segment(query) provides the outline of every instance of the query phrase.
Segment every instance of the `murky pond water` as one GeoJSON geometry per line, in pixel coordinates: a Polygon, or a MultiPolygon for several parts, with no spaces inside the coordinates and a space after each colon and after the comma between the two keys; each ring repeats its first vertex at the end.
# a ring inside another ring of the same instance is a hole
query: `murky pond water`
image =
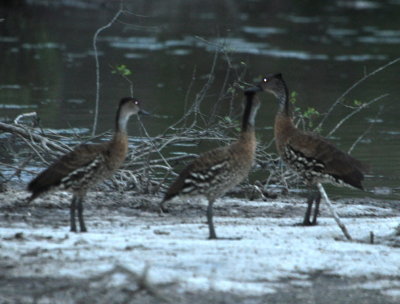
{"type": "MultiPolygon", "coordinates": [[[[156,136],[184,112],[183,105],[189,86],[193,97],[203,86],[212,66],[217,47],[223,47],[229,54],[230,64],[241,70],[248,69],[244,79],[250,82],[266,72],[282,72],[290,88],[298,93],[297,105],[304,109],[312,106],[322,113],[347,89],[366,74],[399,57],[400,32],[398,18],[400,14],[400,0],[374,1],[236,1],[232,0],[218,1],[209,0],[189,1],[135,1],[125,0],[126,10],[112,26],[100,34],[97,45],[99,53],[101,77],[101,91],[98,133],[112,128],[116,104],[120,97],[130,95],[129,83],[118,75],[112,73],[113,67],[124,64],[133,73],[128,77],[133,83],[134,95],[142,99],[147,109],[159,115],[143,120],[149,133],[156,136]],[[194,72],[197,79],[192,83],[194,72]]],[[[43,127],[65,132],[84,133],[92,130],[96,83],[92,41],[95,31],[109,22],[118,10],[119,1],[65,1],[23,0],[17,1],[4,1],[0,9],[0,121],[10,121],[22,113],[34,111],[39,113],[43,127]]],[[[387,93],[391,95],[360,112],[344,123],[331,139],[343,149],[347,150],[367,128],[371,127],[354,149],[353,155],[371,165],[371,172],[364,183],[368,190],[380,192],[385,198],[400,198],[400,113],[399,62],[381,71],[362,83],[345,98],[344,103],[353,105],[355,101],[367,102],[387,93]]],[[[257,120],[261,140],[270,141],[276,104],[270,96],[262,96],[263,105],[257,120]]],[[[215,66],[215,78],[205,102],[211,106],[218,95],[225,80],[228,63],[224,54],[219,54],[215,66]]],[[[340,105],[324,125],[323,134],[327,134],[350,110],[340,105]]],[[[0,162],[14,163],[18,160],[2,146],[0,162]]],[[[130,135],[141,136],[138,125],[133,122],[130,126],[130,135]]],[[[351,190],[350,195],[363,196],[367,194],[351,190]]],[[[13,171],[1,166],[3,174],[13,171]]],[[[228,81],[233,81],[237,75],[228,75],[228,81]]],[[[6,134],[0,134],[0,140],[4,141],[6,134]]]]}

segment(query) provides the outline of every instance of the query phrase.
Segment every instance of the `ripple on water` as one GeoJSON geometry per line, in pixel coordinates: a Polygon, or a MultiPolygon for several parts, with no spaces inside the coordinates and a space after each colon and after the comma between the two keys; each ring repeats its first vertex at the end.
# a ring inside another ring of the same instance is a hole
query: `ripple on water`
{"type": "Polygon", "coordinates": [[[371,31],[376,34],[374,35],[381,36],[387,36],[385,37],[391,36],[395,36],[399,37],[400,35],[400,30],[379,30],[375,28],[372,28],[371,31]]]}
{"type": "Polygon", "coordinates": [[[211,39],[211,44],[204,44],[206,50],[210,50],[214,52],[216,47],[223,47],[229,49],[230,52],[241,53],[256,54],[260,54],[263,49],[267,48],[270,44],[263,42],[249,42],[244,39],[240,38],[215,38],[211,39]]]}
{"type": "Polygon", "coordinates": [[[0,89],[21,89],[21,86],[17,84],[10,84],[6,85],[0,85],[0,89]]]}
{"type": "Polygon", "coordinates": [[[340,37],[357,35],[358,31],[354,29],[338,28],[331,28],[327,29],[326,33],[332,36],[336,37],[340,37]]]}
{"type": "Polygon", "coordinates": [[[338,55],[334,57],[334,60],[337,61],[353,61],[357,62],[373,60],[386,60],[388,57],[385,55],[381,55],[361,54],[351,54],[349,55],[338,55]]]}
{"type": "Polygon", "coordinates": [[[37,105],[27,105],[11,104],[0,104],[0,109],[22,109],[37,108],[37,105]]]}
{"type": "Polygon", "coordinates": [[[244,26],[242,29],[242,31],[249,34],[253,34],[259,37],[264,37],[275,34],[279,34],[286,33],[286,30],[280,28],[266,27],[258,27],[248,26],[244,26]]]}
{"type": "Polygon", "coordinates": [[[391,131],[382,131],[381,133],[389,135],[395,135],[393,136],[400,135],[400,131],[393,131],[389,130],[391,131]]]}
{"type": "Polygon", "coordinates": [[[130,59],[140,59],[145,57],[145,55],[144,54],[132,53],[126,53],[125,55],[124,53],[124,57],[130,59]]]}
{"type": "Polygon", "coordinates": [[[357,38],[357,41],[362,43],[373,44],[399,44],[400,42],[400,36],[398,37],[389,36],[385,37],[385,36],[380,37],[374,36],[362,36],[357,38]]]}
{"type": "Polygon", "coordinates": [[[183,56],[188,55],[192,53],[190,50],[186,49],[174,49],[176,50],[171,50],[169,53],[173,55],[179,56],[183,56]]]}
{"type": "Polygon", "coordinates": [[[383,121],[385,120],[378,118],[365,118],[365,119],[367,122],[372,124],[372,123],[376,124],[385,122],[383,121]]]}
{"type": "Polygon", "coordinates": [[[82,99],[67,99],[66,102],[74,104],[82,104],[86,102],[86,100],[82,99]]]}
{"type": "Polygon", "coordinates": [[[330,56],[323,54],[312,54],[304,51],[288,50],[276,50],[271,49],[267,50],[261,50],[260,54],[274,57],[283,58],[290,58],[302,60],[328,60],[330,56]]]}
{"type": "Polygon", "coordinates": [[[61,44],[57,43],[49,42],[45,42],[47,43],[38,43],[34,44],[26,43],[22,44],[22,48],[30,50],[31,49],[65,49],[65,46],[61,44]]]}
{"type": "MultiPolygon", "coordinates": [[[[187,36],[181,40],[171,39],[173,40],[159,41],[153,37],[131,37],[127,38],[119,37],[106,37],[101,40],[109,42],[110,46],[114,48],[126,49],[139,50],[150,50],[154,51],[161,50],[166,50],[170,48],[174,48],[191,47],[199,44],[200,42],[195,37],[191,37],[187,36]]],[[[135,58],[131,55],[126,55],[130,58],[135,58]]]]}
{"type": "Polygon", "coordinates": [[[155,50],[159,50],[164,48],[163,43],[157,41],[157,39],[153,37],[130,37],[126,38],[124,37],[110,36],[99,38],[99,41],[105,41],[109,43],[110,47],[122,49],[136,49],[155,50]]]}
{"type": "MultiPolygon", "coordinates": [[[[209,52],[213,52],[217,49],[223,48],[228,50],[233,53],[258,54],[281,58],[292,58],[302,60],[325,60],[329,59],[328,55],[322,54],[313,54],[305,51],[293,50],[288,50],[270,49],[270,45],[265,42],[254,42],[241,38],[211,38],[208,40],[196,39],[196,37],[185,37],[181,40],[169,40],[162,42],[153,37],[131,37],[127,38],[117,37],[104,37],[100,39],[109,42],[111,47],[124,49],[139,50],[150,50],[154,51],[158,50],[169,49],[171,54],[180,56],[187,55],[191,53],[190,47],[196,47],[203,48],[209,52]],[[186,46],[189,48],[181,48],[186,46]]],[[[262,33],[266,35],[273,34],[283,33],[283,30],[276,28],[266,28],[244,27],[244,31],[255,33],[262,33]]],[[[128,53],[124,55],[127,58],[141,58],[146,55],[135,53],[128,53]]]]}
{"type": "Polygon", "coordinates": [[[79,60],[87,58],[90,54],[89,51],[85,51],[87,52],[77,53],[73,53],[69,52],[65,53],[66,58],[68,62],[72,62],[76,60],[79,60]]]}
{"type": "Polygon", "coordinates": [[[360,0],[356,0],[350,1],[346,0],[344,1],[338,1],[337,4],[340,7],[350,8],[358,10],[373,9],[375,9],[381,7],[381,4],[376,2],[370,1],[360,0]]]}
{"type": "Polygon", "coordinates": [[[0,36],[0,43],[11,43],[19,41],[20,40],[16,37],[2,36],[0,36]]]}
{"type": "Polygon", "coordinates": [[[306,24],[313,23],[317,23],[321,21],[321,18],[317,17],[300,16],[296,15],[288,15],[283,18],[293,23],[306,24]]]}
{"type": "Polygon", "coordinates": [[[366,35],[358,37],[357,40],[362,43],[375,44],[398,44],[400,41],[400,30],[393,30],[387,29],[381,30],[374,26],[367,26],[363,27],[364,31],[373,34],[371,35],[366,35]]]}

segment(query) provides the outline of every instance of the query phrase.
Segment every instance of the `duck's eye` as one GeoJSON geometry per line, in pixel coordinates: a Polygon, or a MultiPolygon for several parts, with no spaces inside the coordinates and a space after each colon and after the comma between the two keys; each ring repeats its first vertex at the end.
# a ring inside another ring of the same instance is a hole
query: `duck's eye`
{"type": "Polygon", "coordinates": [[[269,79],[267,78],[263,78],[263,82],[266,83],[267,83],[269,79]]]}

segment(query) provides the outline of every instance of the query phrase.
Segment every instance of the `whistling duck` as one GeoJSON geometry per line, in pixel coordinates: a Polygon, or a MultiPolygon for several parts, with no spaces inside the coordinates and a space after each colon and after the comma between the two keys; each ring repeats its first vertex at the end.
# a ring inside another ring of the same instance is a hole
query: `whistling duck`
{"type": "MultiPolygon", "coordinates": [[[[310,187],[319,183],[329,183],[340,186],[346,186],[363,190],[362,182],[366,168],[362,163],[348,154],[340,150],[334,145],[318,134],[303,131],[295,127],[292,118],[290,108],[288,89],[284,80],[281,74],[267,74],[256,87],[253,88],[254,91],[264,91],[272,94],[278,99],[278,110],[275,119],[274,133],[275,137],[277,150],[284,162],[292,169],[297,172],[305,183],[310,187]]],[[[307,200],[308,205],[303,222],[304,225],[316,225],[321,195],[319,191],[313,193],[311,192],[307,200]],[[310,221],[312,206],[314,201],[316,202],[313,218],[310,221]]]]}
{"type": "Polygon", "coordinates": [[[207,217],[209,232],[209,239],[217,239],[213,221],[213,204],[217,198],[221,197],[229,190],[241,182],[248,174],[250,170],[254,159],[256,147],[255,128],[255,118],[260,104],[258,100],[254,100],[255,91],[250,90],[245,92],[246,98],[246,103],[243,116],[241,133],[238,140],[229,146],[221,147],[203,153],[183,170],[175,181],[169,188],[161,204],[161,209],[165,211],[164,203],[177,196],[186,197],[203,196],[208,200],[207,217]]]}
{"type": "Polygon", "coordinates": [[[140,107],[140,101],[131,97],[127,97],[120,100],[116,116],[116,129],[113,138],[108,142],[97,144],[81,144],[72,151],[66,154],[42,172],[28,184],[28,191],[32,192],[31,197],[27,200],[31,201],[46,192],[59,190],[72,192],[73,196],[71,201],[70,210],[70,230],[76,233],[75,213],[77,209],[81,233],[87,231],[83,216],[83,200],[89,188],[101,181],[111,176],[115,170],[119,168],[125,159],[128,149],[127,123],[131,115],[145,113],[140,107]]]}

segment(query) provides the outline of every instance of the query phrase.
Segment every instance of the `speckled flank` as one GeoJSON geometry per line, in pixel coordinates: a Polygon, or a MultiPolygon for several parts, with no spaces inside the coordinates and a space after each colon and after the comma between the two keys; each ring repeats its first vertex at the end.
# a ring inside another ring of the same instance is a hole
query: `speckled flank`
{"type": "Polygon", "coordinates": [[[210,232],[210,239],[215,239],[216,236],[212,222],[212,206],[213,202],[239,183],[247,176],[251,168],[254,158],[256,146],[256,141],[254,127],[254,122],[256,113],[259,107],[259,103],[253,100],[254,94],[250,94],[247,98],[246,106],[243,117],[243,127],[238,141],[228,146],[211,150],[202,154],[182,171],[178,177],[168,190],[161,205],[161,209],[165,210],[165,202],[177,196],[183,195],[196,196],[200,195],[206,197],[209,202],[209,206],[207,215],[210,232]]]}
{"type": "Polygon", "coordinates": [[[117,113],[116,131],[111,141],[100,144],[82,144],[69,153],[63,156],[29,183],[28,189],[32,194],[30,201],[49,191],[64,190],[72,192],[73,196],[71,204],[71,231],[76,231],[75,218],[75,210],[77,208],[81,231],[86,231],[82,213],[83,212],[82,201],[88,189],[103,180],[111,176],[120,166],[125,159],[128,148],[128,139],[126,131],[126,125],[127,121],[131,115],[136,114],[140,111],[139,105],[137,100],[132,98],[125,98],[121,100],[117,113]]]}
{"type": "MultiPolygon", "coordinates": [[[[277,150],[283,160],[288,166],[299,174],[305,183],[310,186],[320,183],[330,183],[340,186],[346,186],[361,189],[363,188],[361,183],[364,177],[363,173],[366,169],[362,163],[346,153],[340,150],[335,146],[324,138],[317,134],[300,130],[295,127],[292,120],[290,110],[290,104],[288,98],[288,90],[281,74],[268,74],[262,80],[258,86],[261,89],[274,95],[278,101],[278,110],[275,119],[275,125],[274,130],[277,150]]],[[[308,199],[309,207],[305,215],[304,224],[316,224],[320,195],[308,199]],[[317,202],[312,223],[309,219],[312,205],[314,200],[317,202]]]]}

